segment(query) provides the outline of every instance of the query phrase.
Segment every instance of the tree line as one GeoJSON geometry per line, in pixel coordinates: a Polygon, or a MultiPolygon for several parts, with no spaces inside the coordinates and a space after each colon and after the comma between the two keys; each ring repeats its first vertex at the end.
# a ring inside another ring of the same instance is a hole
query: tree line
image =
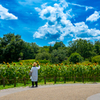
{"type": "Polygon", "coordinates": [[[62,41],[58,42],[56,42],[53,46],[49,45],[51,46],[46,46],[40,47],[35,43],[29,43],[22,40],[20,35],[16,35],[13,33],[9,33],[4,35],[2,36],[4,37],[0,38],[0,63],[4,62],[2,61],[8,62],[17,61],[20,59],[18,58],[24,59],[28,59],[45,60],[43,59],[48,60],[52,63],[60,63],[66,61],[70,58],[72,58],[73,55],[75,55],[75,57],[79,57],[80,59],[80,57],[84,60],[86,60],[91,61],[92,57],[97,56],[95,55],[100,55],[100,42],[99,40],[94,43],[88,40],[79,39],[74,41],[70,41],[68,46],[66,47],[64,43],[62,41]]]}

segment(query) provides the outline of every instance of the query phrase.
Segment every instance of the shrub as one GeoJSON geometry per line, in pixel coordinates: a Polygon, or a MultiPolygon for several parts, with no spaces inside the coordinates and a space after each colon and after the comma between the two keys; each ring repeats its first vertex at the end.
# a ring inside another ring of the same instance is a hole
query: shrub
{"type": "Polygon", "coordinates": [[[52,51],[51,56],[51,60],[50,58],[51,63],[61,63],[68,58],[66,56],[66,51],[62,49],[58,49],[57,51],[56,49],[52,51]]]}
{"type": "Polygon", "coordinates": [[[80,64],[84,65],[88,64],[91,65],[92,63],[88,61],[84,61],[81,63],[80,64]]]}
{"type": "Polygon", "coordinates": [[[20,60],[20,62],[28,63],[32,63],[35,62],[35,59],[28,59],[26,60],[20,60]]]}
{"type": "Polygon", "coordinates": [[[99,63],[100,65],[100,55],[96,55],[98,56],[95,56],[92,58],[92,62],[95,63],[99,63]]]}
{"type": "Polygon", "coordinates": [[[50,54],[46,52],[41,52],[43,53],[39,53],[37,54],[35,59],[38,60],[45,60],[43,59],[49,60],[50,58],[50,54]]]}
{"type": "Polygon", "coordinates": [[[72,53],[69,58],[69,61],[73,63],[82,62],[83,61],[83,57],[78,53],[74,52],[76,53],[72,53]]]}
{"type": "Polygon", "coordinates": [[[43,64],[50,63],[50,61],[48,60],[44,60],[46,59],[42,60],[38,60],[39,62],[40,63],[45,63],[43,64]]]}

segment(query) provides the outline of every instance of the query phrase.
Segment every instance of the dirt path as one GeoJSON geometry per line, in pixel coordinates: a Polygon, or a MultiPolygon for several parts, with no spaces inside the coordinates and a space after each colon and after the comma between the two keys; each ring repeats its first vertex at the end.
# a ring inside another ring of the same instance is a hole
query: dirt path
{"type": "MultiPolygon", "coordinates": [[[[37,88],[31,88],[27,87],[27,88],[28,89],[22,88],[22,90],[22,91],[17,92],[15,93],[16,92],[3,96],[3,94],[1,98],[0,96],[0,100],[85,100],[90,96],[95,94],[100,93],[100,84],[63,84],[59,85],[54,85],[40,86],[37,88]],[[24,91],[23,89],[25,89],[24,91]]],[[[0,92],[1,94],[3,91],[7,91],[5,90],[1,91],[0,92]]],[[[10,90],[8,91],[10,92],[10,90]]]]}

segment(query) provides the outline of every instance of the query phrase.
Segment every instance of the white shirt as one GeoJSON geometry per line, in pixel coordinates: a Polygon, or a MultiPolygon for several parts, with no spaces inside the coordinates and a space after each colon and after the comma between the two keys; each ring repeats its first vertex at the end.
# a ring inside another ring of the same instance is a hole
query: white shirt
{"type": "Polygon", "coordinates": [[[32,67],[30,71],[32,72],[32,76],[30,77],[31,81],[38,81],[38,69],[40,69],[40,66],[36,67],[32,67]]]}

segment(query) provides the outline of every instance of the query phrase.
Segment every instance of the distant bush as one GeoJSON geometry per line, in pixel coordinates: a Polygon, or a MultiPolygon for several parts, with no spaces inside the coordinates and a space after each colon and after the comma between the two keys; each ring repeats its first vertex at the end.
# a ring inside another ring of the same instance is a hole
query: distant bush
{"type": "Polygon", "coordinates": [[[84,62],[79,63],[83,65],[88,64],[92,64],[92,62],[88,61],[82,61],[84,62]]]}
{"type": "Polygon", "coordinates": [[[57,50],[56,49],[52,51],[50,60],[52,64],[53,63],[57,63],[55,64],[61,63],[65,60],[67,59],[66,52],[66,51],[60,48],[57,50]]]}
{"type": "Polygon", "coordinates": [[[50,53],[44,52],[40,53],[37,54],[35,59],[38,60],[42,60],[46,59],[46,60],[50,59],[50,53]]]}
{"type": "Polygon", "coordinates": [[[98,56],[95,56],[92,58],[92,62],[95,63],[99,63],[100,65],[100,55],[96,55],[98,56]]]}
{"type": "Polygon", "coordinates": [[[72,53],[70,56],[69,59],[70,62],[75,63],[82,62],[83,61],[83,57],[78,53],[74,52],[76,53],[72,53]]]}
{"type": "Polygon", "coordinates": [[[43,64],[50,63],[50,61],[48,60],[39,60],[38,59],[39,63],[45,63],[43,64]]]}
{"type": "Polygon", "coordinates": [[[28,59],[26,60],[20,60],[20,62],[28,63],[32,63],[36,61],[35,59],[28,59]]]}
{"type": "Polygon", "coordinates": [[[67,65],[71,63],[72,62],[67,61],[69,60],[64,60],[62,63],[65,65],[67,65]]]}

